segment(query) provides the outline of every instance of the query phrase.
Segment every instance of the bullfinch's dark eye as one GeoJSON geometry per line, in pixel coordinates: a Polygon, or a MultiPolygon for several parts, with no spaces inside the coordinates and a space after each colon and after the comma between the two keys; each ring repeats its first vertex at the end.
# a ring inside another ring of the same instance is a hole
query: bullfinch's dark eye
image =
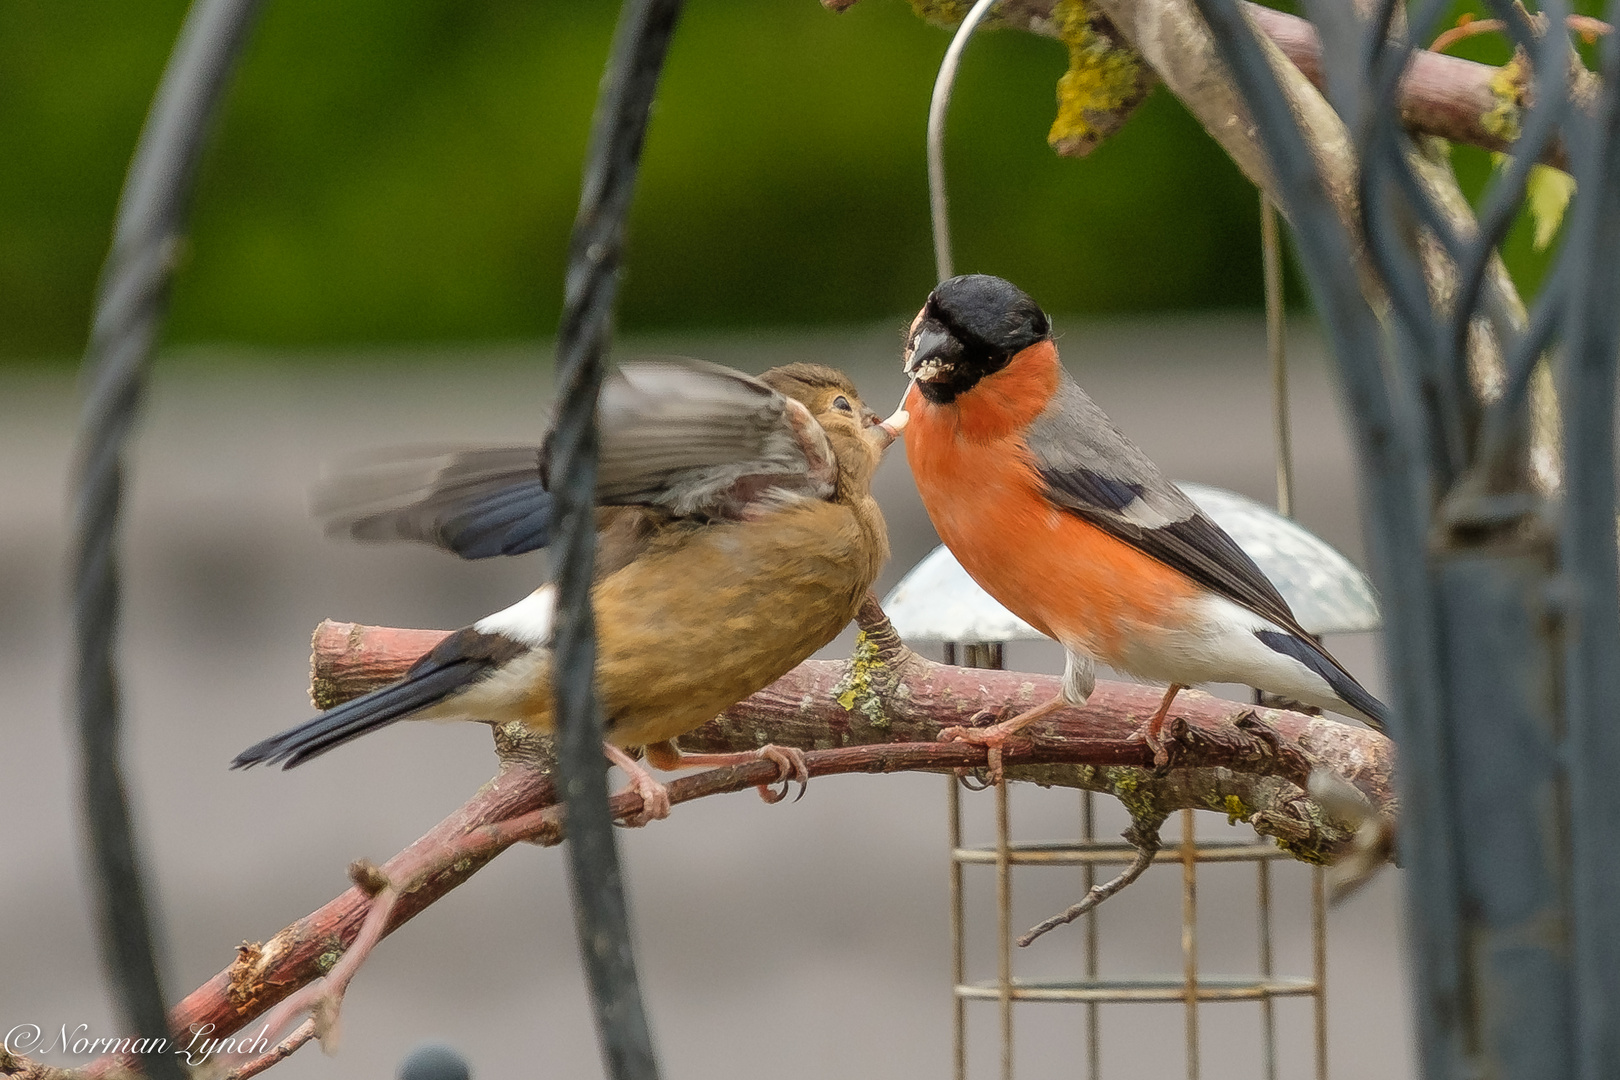
{"type": "Polygon", "coordinates": [[[833,408],[849,413],[853,413],[853,409],[850,403],[846,397],[839,395],[833,400],[832,404],[833,408]]]}

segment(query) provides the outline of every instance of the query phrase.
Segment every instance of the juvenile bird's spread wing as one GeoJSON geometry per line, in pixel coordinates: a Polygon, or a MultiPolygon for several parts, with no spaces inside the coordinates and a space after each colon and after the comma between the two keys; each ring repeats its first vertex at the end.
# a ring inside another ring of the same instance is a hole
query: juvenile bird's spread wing
{"type": "Polygon", "coordinates": [[[1306,637],[1282,596],[1251,559],[1235,542],[1162,474],[1146,455],[1114,427],[1100,408],[1073,382],[1065,378],[1051,403],[1029,429],[1028,442],[1048,500],[1206,587],[1285,629],[1306,637]]]}
{"type": "Polygon", "coordinates": [[[550,542],[551,500],[540,478],[539,447],[423,447],[378,452],[345,462],[343,470],[326,479],[312,497],[312,512],[325,521],[328,535],[345,535],[362,542],[421,541],[470,559],[519,554],[545,547],[550,542]]]}
{"type": "MultiPolygon", "coordinates": [[[[802,404],[737,371],[696,361],[659,361],[625,365],[604,382],[598,412],[601,437],[597,499],[602,506],[647,507],[669,516],[720,519],[740,517],[762,501],[832,496],[836,465],[824,431],[802,404]]],[[[548,447],[421,447],[386,451],[351,461],[318,488],[312,504],[330,534],[371,542],[410,540],[428,543],[469,559],[518,554],[546,547],[551,537],[552,500],[546,488],[548,447]]],[[[618,514],[599,521],[605,533],[618,514]]]]}
{"type": "MultiPolygon", "coordinates": [[[[777,496],[831,497],[836,466],[825,434],[806,408],[755,378],[721,366],[692,361],[658,361],[625,365],[604,386],[598,412],[602,435],[597,498],[603,505],[655,505],[679,517],[732,518],[774,489],[777,496]]],[[[542,461],[543,477],[550,461],[542,461]]]]}

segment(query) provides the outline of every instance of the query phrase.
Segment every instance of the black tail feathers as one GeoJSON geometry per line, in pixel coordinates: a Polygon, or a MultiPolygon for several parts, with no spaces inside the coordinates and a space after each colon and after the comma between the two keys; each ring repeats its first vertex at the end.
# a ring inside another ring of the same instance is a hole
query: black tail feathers
{"type": "Polygon", "coordinates": [[[1325,680],[1336,695],[1363,716],[1370,727],[1383,734],[1387,734],[1386,725],[1388,714],[1387,706],[1361,686],[1357,680],[1342,668],[1334,658],[1315,642],[1293,634],[1269,630],[1256,630],[1255,635],[1263,644],[1277,652],[1297,659],[1325,680]]]}
{"type": "Polygon", "coordinates": [[[444,699],[466,684],[470,672],[462,665],[454,665],[412,676],[344,703],[304,723],[265,740],[241,752],[232,762],[232,768],[243,768],[258,764],[282,764],[284,768],[291,768],[362,735],[385,726],[444,699]]]}

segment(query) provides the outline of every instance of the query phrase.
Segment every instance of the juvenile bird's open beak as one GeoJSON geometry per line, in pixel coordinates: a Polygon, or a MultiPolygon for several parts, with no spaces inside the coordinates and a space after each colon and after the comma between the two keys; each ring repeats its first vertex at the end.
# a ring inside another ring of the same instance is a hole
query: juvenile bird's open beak
{"type": "Polygon", "coordinates": [[[962,344],[943,326],[933,318],[923,320],[912,340],[904,367],[904,372],[919,382],[936,382],[948,377],[963,354],[962,344]]]}
{"type": "Polygon", "coordinates": [[[909,421],[909,413],[902,407],[897,407],[894,413],[886,419],[873,425],[873,437],[878,443],[880,451],[886,449],[900,436],[909,421]]]}

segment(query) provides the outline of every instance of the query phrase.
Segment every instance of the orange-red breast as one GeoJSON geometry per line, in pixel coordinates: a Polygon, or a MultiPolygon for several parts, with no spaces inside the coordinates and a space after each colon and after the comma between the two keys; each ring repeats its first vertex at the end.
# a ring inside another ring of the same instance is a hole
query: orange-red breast
{"type": "Polygon", "coordinates": [[[1030,297],[1002,278],[966,274],[939,284],[912,325],[904,366],[913,381],[906,396],[906,453],[922,499],[939,535],[969,574],[1000,603],[1066,647],[1066,671],[1060,697],[992,728],[954,730],[950,735],[999,747],[1011,733],[1066,703],[1083,704],[1093,688],[1095,661],[1143,679],[1171,684],[1144,734],[1163,765],[1162,724],[1179,688],[1209,682],[1239,682],[1361,719],[1382,730],[1386,709],[1297,623],[1286,602],[1249,557],[1151,462],[1067,375],[1052,339],[1050,319],[1030,297]]]}
{"type": "MultiPolygon", "coordinates": [[[[768,757],[803,781],[802,754],[773,747],[746,755],[681,755],[672,740],[777,679],[828,642],[851,620],[888,554],[885,524],[870,491],[871,476],[895,433],[866,408],[843,373],[808,363],[774,369],[759,380],[715,365],[661,362],[627,365],[605,383],[600,405],[599,550],[593,595],[598,633],[597,677],[606,720],[607,756],[626,770],[644,801],[643,820],[668,814],[668,795],[622,748],[647,747],[653,763],[670,767],[768,757]]],[[[523,722],[541,732],[552,729],[554,705],[550,672],[555,588],[550,585],[450,636],[397,681],[251,747],[233,762],[300,764],[360,735],[404,718],[523,722]]],[[[325,509],[340,530],[365,539],[423,539],[471,557],[543,547],[549,535],[543,447],[405,454],[382,460],[328,489],[325,509]]]]}

